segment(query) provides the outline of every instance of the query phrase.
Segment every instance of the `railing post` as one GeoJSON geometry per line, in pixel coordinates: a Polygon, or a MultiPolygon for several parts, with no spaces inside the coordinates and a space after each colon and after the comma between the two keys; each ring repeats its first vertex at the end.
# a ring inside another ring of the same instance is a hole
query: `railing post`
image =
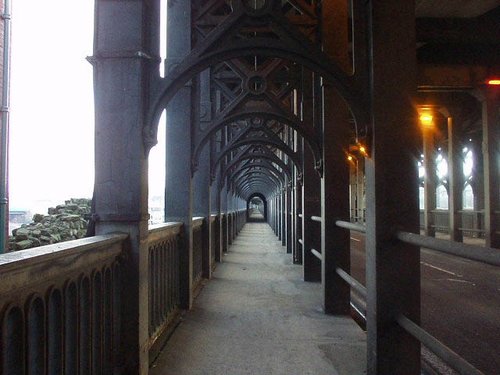
{"type": "Polygon", "coordinates": [[[415,3],[411,0],[376,0],[368,3],[370,21],[371,81],[372,130],[370,155],[366,160],[367,198],[366,234],[367,332],[367,375],[397,374],[420,375],[420,343],[396,324],[397,318],[401,313],[416,323],[420,324],[420,256],[418,248],[395,240],[395,232],[400,229],[418,234],[418,177],[415,155],[419,147],[421,137],[412,100],[416,90],[415,21],[415,3]]]}
{"type": "Polygon", "coordinates": [[[159,21],[157,5],[138,1],[132,2],[120,2],[98,1],[96,7],[94,56],[89,59],[94,65],[95,119],[96,136],[95,143],[95,215],[97,235],[118,232],[128,233],[129,237],[122,275],[123,301],[120,307],[123,319],[121,325],[120,360],[115,371],[120,373],[147,374],[149,365],[147,345],[149,337],[148,330],[148,257],[147,239],[148,235],[147,168],[147,152],[143,144],[143,131],[148,106],[150,71],[158,66],[151,61],[158,55],[159,41],[156,32],[159,21]]]}

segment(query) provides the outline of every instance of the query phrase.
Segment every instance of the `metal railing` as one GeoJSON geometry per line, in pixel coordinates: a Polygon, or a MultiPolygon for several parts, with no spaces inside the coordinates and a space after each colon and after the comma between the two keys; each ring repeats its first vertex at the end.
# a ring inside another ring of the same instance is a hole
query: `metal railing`
{"type": "MultiPolygon", "coordinates": [[[[473,260],[496,266],[500,266],[500,250],[492,248],[470,245],[448,240],[443,240],[408,232],[400,231],[395,235],[400,241],[417,246],[453,255],[459,257],[473,260]]],[[[460,374],[467,375],[483,374],[477,369],[418,325],[403,315],[397,316],[397,323],[406,331],[416,339],[418,340],[448,365],[460,374]]],[[[336,271],[351,287],[366,298],[366,288],[344,270],[337,268],[336,271]]],[[[365,226],[344,221],[337,221],[336,225],[343,228],[363,233],[367,232],[365,226]]]]}
{"type": "Polygon", "coordinates": [[[322,220],[322,217],[318,216],[311,216],[311,220],[316,222],[320,222],[321,224],[322,220]]]}
{"type": "Polygon", "coordinates": [[[202,217],[197,217],[192,219],[193,231],[193,289],[196,289],[203,276],[203,232],[202,227],[204,223],[205,219],[202,217]]]}
{"type": "Polygon", "coordinates": [[[0,272],[2,279],[0,286],[0,341],[0,367],[4,374],[65,373],[71,374],[84,373],[104,374],[113,373],[117,367],[121,333],[121,270],[120,258],[124,250],[124,243],[128,236],[123,233],[93,237],[4,254],[0,256],[0,272]]]}
{"type": "Polygon", "coordinates": [[[216,263],[216,255],[217,249],[219,245],[220,240],[219,237],[219,223],[218,216],[216,215],[211,215],[210,217],[211,235],[211,255],[210,253],[212,267],[214,267],[216,263]]]}
{"type": "Polygon", "coordinates": [[[180,277],[179,272],[179,237],[182,223],[166,223],[151,227],[149,230],[148,242],[149,262],[149,326],[150,348],[154,346],[158,340],[167,329],[178,311],[180,299],[179,290],[179,281],[180,277]]]}

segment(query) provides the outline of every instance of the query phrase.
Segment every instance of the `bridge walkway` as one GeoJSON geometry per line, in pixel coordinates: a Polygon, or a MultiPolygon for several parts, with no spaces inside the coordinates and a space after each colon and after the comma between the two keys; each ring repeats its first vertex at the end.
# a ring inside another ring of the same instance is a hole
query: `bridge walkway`
{"type": "Polygon", "coordinates": [[[213,279],[208,282],[195,301],[193,309],[186,314],[150,371],[151,375],[248,375],[252,374],[275,375],[303,375],[366,374],[366,334],[348,317],[325,316],[320,305],[321,287],[319,283],[307,283],[302,281],[301,266],[293,265],[290,257],[267,223],[248,223],[244,227],[215,271],[213,279]]]}

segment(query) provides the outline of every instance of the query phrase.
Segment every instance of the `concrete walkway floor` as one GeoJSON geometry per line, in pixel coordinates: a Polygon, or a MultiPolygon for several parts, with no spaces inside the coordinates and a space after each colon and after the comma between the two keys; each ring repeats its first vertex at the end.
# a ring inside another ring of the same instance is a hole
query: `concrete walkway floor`
{"type": "Polygon", "coordinates": [[[291,258],[266,223],[249,223],[244,227],[215,271],[213,279],[208,282],[195,301],[193,309],[187,312],[150,371],[150,375],[307,375],[357,375],[366,373],[366,335],[350,318],[327,316],[321,311],[320,284],[302,282],[302,267],[291,263],[291,258]]]}

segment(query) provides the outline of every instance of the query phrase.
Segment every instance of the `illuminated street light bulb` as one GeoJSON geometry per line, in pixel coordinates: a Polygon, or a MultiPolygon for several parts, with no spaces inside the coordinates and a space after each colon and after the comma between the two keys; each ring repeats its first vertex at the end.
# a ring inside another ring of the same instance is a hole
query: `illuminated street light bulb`
{"type": "Polygon", "coordinates": [[[366,148],[362,145],[360,145],[359,148],[360,153],[364,156],[368,155],[367,154],[366,148]]]}
{"type": "Polygon", "coordinates": [[[353,156],[352,155],[348,155],[347,158],[348,161],[352,162],[353,160],[353,156]]]}
{"type": "Polygon", "coordinates": [[[500,79],[491,79],[487,81],[488,85],[500,85],[500,79]]]}
{"type": "Polygon", "coordinates": [[[433,125],[433,117],[431,114],[427,113],[422,113],[419,118],[421,123],[424,127],[432,127],[433,125]]]}

